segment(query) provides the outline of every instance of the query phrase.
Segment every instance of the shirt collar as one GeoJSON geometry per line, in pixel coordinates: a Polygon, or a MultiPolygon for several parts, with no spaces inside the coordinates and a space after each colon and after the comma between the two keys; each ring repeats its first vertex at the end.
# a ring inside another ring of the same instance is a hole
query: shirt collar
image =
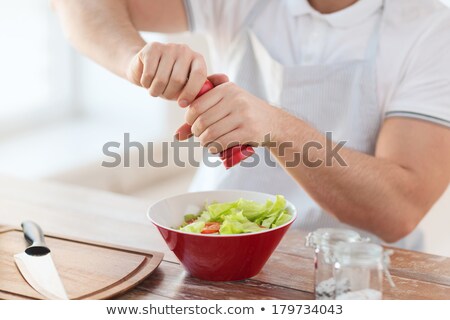
{"type": "Polygon", "coordinates": [[[366,20],[381,8],[382,8],[384,0],[359,0],[354,4],[349,7],[334,13],[328,14],[322,14],[314,9],[309,3],[308,0],[287,0],[288,9],[293,16],[311,15],[327,21],[331,26],[339,28],[347,28],[358,24],[366,20]]]}

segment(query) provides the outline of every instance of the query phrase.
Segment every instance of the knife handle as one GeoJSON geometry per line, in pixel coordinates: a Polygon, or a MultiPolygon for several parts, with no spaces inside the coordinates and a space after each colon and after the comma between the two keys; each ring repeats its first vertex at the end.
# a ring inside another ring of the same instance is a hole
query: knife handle
{"type": "Polygon", "coordinates": [[[47,246],[44,239],[44,235],[42,230],[39,225],[32,221],[24,221],[21,225],[23,230],[25,239],[30,245],[25,251],[27,254],[35,256],[41,256],[50,253],[50,249],[47,246]]]}

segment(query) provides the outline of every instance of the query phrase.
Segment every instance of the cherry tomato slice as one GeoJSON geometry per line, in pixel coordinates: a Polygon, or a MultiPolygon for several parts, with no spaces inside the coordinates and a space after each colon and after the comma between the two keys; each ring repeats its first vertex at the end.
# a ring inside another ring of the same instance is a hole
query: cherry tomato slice
{"type": "Polygon", "coordinates": [[[203,234],[209,234],[218,233],[220,229],[220,223],[218,222],[207,222],[201,232],[203,234]]]}

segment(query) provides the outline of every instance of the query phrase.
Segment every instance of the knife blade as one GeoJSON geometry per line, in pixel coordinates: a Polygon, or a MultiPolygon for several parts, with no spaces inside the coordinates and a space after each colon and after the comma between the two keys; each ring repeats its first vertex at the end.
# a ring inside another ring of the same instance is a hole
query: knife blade
{"type": "Polygon", "coordinates": [[[43,233],[40,227],[35,222],[29,221],[22,222],[22,227],[25,238],[30,245],[24,252],[14,255],[15,263],[22,275],[31,287],[48,299],[63,299],[67,301],[68,297],[59,275],[52,259],[50,250],[47,246],[45,242],[43,233]]]}

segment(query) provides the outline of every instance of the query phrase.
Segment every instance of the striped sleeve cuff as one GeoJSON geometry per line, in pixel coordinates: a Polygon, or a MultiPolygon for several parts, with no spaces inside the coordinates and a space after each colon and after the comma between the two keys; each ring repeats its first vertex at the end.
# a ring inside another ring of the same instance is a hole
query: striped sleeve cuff
{"type": "Polygon", "coordinates": [[[421,113],[408,111],[390,111],[385,114],[386,118],[391,117],[405,117],[418,119],[431,122],[445,126],[450,128],[450,121],[446,119],[421,113]]]}

